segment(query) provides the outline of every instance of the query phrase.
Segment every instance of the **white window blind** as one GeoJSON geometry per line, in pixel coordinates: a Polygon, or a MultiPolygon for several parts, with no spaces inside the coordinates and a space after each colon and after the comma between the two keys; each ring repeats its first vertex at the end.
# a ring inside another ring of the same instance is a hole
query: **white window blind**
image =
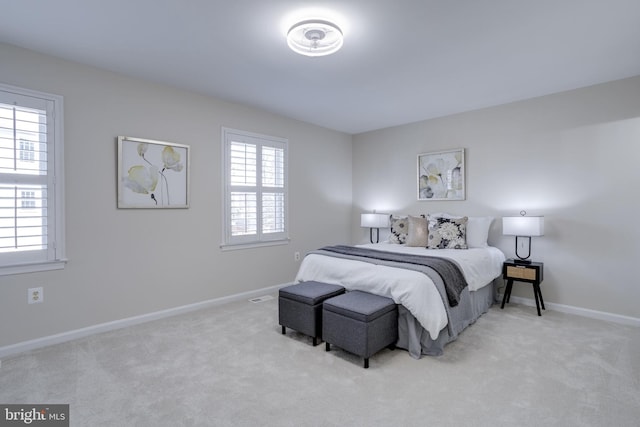
{"type": "Polygon", "coordinates": [[[224,245],[251,245],[287,241],[287,141],[283,139],[223,128],[224,187],[224,245]]]}
{"type": "Polygon", "coordinates": [[[55,187],[62,184],[62,97],[55,96],[4,85],[0,85],[0,274],[8,274],[42,270],[62,267],[51,265],[64,259],[62,204],[62,188],[55,187]]]}

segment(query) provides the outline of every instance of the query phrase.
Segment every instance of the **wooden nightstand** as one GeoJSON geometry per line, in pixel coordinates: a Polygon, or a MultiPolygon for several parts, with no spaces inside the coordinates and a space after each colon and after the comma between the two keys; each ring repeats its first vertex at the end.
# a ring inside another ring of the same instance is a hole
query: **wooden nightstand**
{"type": "Polygon", "coordinates": [[[534,293],[538,315],[541,316],[540,308],[545,309],[543,300],[540,288],[540,284],[543,280],[543,263],[535,262],[528,264],[520,264],[515,262],[514,259],[507,259],[503,265],[503,279],[508,280],[500,309],[504,308],[505,302],[509,302],[513,284],[514,281],[526,282],[533,284],[534,293]]]}

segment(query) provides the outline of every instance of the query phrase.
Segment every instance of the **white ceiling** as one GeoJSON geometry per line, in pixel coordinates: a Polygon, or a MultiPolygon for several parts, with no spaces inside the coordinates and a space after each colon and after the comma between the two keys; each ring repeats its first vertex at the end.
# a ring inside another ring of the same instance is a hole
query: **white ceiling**
{"type": "Polygon", "coordinates": [[[13,44],[63,58],[265,109],[279,114],[348,133],[357,133],[437,117],[633,76],[640,75],[640,0],[351,0],[329,1],[255,0],[0,0],[0,42],[13,44]],[[332,19],[344,29],[344,48],[332,56],[312,58],[298,55],[288,49],[284,34],[296,18],[306,18],[304,12],[332,19]]]}

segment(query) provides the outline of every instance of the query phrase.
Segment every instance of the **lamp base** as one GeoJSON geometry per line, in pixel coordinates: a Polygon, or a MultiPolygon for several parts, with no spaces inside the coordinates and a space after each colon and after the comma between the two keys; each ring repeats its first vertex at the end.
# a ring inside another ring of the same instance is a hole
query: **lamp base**
{"type": "Polygon", "coordinates": [[[373,230],[374,228],[370,228],[370,241],[372,244],[375,243],[379,243],[379,228],[375,228],[375,229],[377,233],[376,234],[376,242],[373,241],[373,230]]]}
{"type": "Polygon", "coordinates": [[[517,259],[514,260],[515,264],[527,265],[532,263],[531,262],[531,261],[527,259],[530,257],[531,253],[531,237],[527,236],[516,236],[515,242],[516,246],[515,248],[515,252],[517,259]],[[523,257],[519,254],[518,249],[518,241],[519,237],[526,237],[528,240],[528,252],[526,257],[523,257]]]}

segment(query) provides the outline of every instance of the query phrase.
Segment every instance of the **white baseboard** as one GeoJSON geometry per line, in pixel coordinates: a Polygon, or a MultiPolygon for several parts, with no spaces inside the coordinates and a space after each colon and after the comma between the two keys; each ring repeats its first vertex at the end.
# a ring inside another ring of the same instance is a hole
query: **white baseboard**
{"type": "MultiPolygon", "coordinates": [[[[545,308],[560,312],[577,315],[585,317],[608,321],[616,323],[640,327],[640,318],[638,318],[599,311],[567,305],[545,302],[545,308]]],[[[511,302],[517,303],[529,306],[536,307],[535,299],[511,296],[510,301],[511,302]]],[[[499,293],[498,300],[501,303],[503,295],[499,293]]]]}
{"type": "Polygon", "coordinates": [[[231,302],[243,300],[275,292],[280,288],[293,283],[282,284],[209,300],[127,318],[91,326],[62,333],[26,341],[2,347],[0,347],[0,358],[4,358],[28,351],[81,338],[96,334],[110,331],[134,325],[177,315],[220,305],[231,302]]]}

